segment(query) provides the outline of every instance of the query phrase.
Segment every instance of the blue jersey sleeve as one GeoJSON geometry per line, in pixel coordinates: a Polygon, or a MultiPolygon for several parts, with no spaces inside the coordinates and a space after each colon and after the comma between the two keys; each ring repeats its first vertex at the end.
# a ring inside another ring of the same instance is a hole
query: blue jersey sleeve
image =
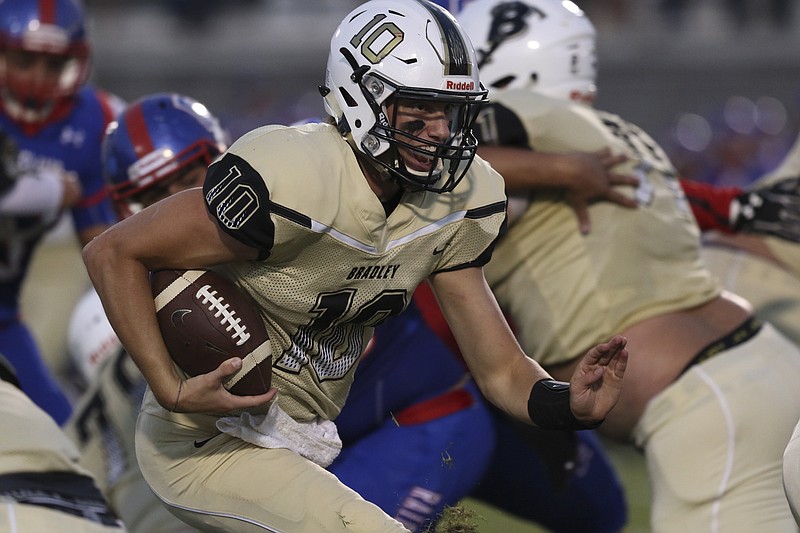
{"type": "Polygon", "coordinates": [[[95,87],[87,86],[82,88],[76,100],[74,111],[64,123],[53,125],[54,130],[50,134],[47,129],[42,133],[43,138],[56,134],[61,140],[58,156],[63,162],[65,170],[76,172],[82,188],[82,199],[71,211],[75,227],[79,231],[92,226],[113,224],[118,220],[106,187],[103,171],[101,152],[102,140],[107,126],[114,118],[121,106],[117,98],[95,87]]]}
{"type": "Polygon", "coordinates": [[[87,194],[85,186],[83,198],[78,205],[72,208],[71,212],[75,227],[79,231],[86,228],[98,225],[112,225],[117,221],[117,217],[107,191],[101,183],[99,190],[95,185],[95,192],[87,194]]]}

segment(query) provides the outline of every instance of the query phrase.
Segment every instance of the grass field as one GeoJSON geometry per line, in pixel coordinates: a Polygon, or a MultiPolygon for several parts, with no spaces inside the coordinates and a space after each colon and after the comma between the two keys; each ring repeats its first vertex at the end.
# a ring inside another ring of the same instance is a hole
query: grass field
{"type": "MultiPolygon", "coordinates": [[[[607,442],[603,442],[612,462],[617,470],[624,486],[629,509],[629,521],[624,533],[645,533],[649,531],[649,508],[650,492],[645,469],[644,459],[642,455],[631,447],[607,442]]],[[[478,524],[480,533],[541,533],[549,531],[529,522],[520,520],[515,517],[475,500],[468,499],[461,502],[463,506],[476,512],[477,516],[476,520],[478,524]]]]}

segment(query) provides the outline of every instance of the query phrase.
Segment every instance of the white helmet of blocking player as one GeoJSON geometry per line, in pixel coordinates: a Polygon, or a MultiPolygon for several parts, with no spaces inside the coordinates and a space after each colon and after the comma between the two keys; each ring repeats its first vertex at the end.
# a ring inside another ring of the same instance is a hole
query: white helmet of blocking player
{"type": "Polygon", "coordinates": [[[581,9],[569,0],[473,0],[458,15],[458,20],[475,46],[479,64],[481,80],[490,91],[525,88],[553,97],[593,103],[596,92],[596,33],[594,27],[581,9]]]}
{"type": "Polygon", "coordinates": [[[407,188],[442,192],[452,190],[467,170],[475,154],[477,143],[470,130],[479,106],[485,99],[487,91],[480,85],[473,48],[453,16],[441,7],[426,0],[370,0],[347,15],[332,37],[325,82],[321,89],[326,111],[336,122],[339,129],[357,151],[366,155],[376,168],[407,188]],[[387,111],[393,98],[417,101],[424,106],[426,102],[445,103],[449,117],[450,137],[442,142],[426,140],[394,127],[394,119],[387,111]],[[398,146],[432,160],[429,171],[421,172],[407,168],[399,152],[398,146]]]}
{"type": "Polygon", "coordinates": [[[103,362],[123,348],[106,316],[100,298],[94,289],[91,289],[83,295],[75,306],[68,325],[68,353],[71,361],[78,371],[85,384],[91,383],[103,362]]]}

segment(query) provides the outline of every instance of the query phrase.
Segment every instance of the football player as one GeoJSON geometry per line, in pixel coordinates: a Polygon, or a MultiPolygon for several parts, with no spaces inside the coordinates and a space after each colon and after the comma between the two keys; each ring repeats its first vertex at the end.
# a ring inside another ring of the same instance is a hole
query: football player
{"type": "Polygon", "coordinates": [[[23,388],[31,398],[60,424],[66,420],[71,410],[69,401],[43,360],[30,331],[20,318],[20,292],[35,246],[58,219],[63,208],[70,208],[74,225],[81,242],[85,244],[115,221],[115,216],[104,190],[99,148],[105,128],[119,107],[119,99],[87,84],[90,56],[82,9],[75,0],[16,0],[0,3],[0,128],[13,142],[16,151],[4,150],[4,167],[15,167],[0,180],[0,244],[3,250],[0,260],[0,346],[16,369],[23,388]]]}
{"type": "MultiPolygon", "coordinates": [[[[422,531],[440,515],[445,506],[453,505],[466,496],[487,467],[495,437],[485,403],[460,363],[446,345],[427,327],[413,300],[407,311],[386,321],[375,333],[360,363],[348,401],[336,421],[344,449],[328,469],[349,486],[399,520],[411,531],[422,531]],[[436,372],[419,373],[420,368],[436,368],[436,372]]],[[[94,475],[112,507],[131,532],[173,532],[196,531],[174,517],[150,491],[140,473],[134,454],[134,428],[146,381],[126,354],[107,320],[97,295],[91,290],[75,308],[70,339],[73,354],[89,385],[64,429],[81,451],[81,464],[94,475]]]]}
{"type": "Polygon", "coordinates": [[[499,304],[513,319],[523,348],[555,376],[569,376],[585,347],[612,333],[625,335],[634,351],[620,401],[598,431],[608,437],[634,443],[644,451],[653,488],[651,525],[654,531],[788,531],[795,527],[780,486],[780,459],[800,410],[793,388],[800,375],[800,350],[770,325],[755,318],[748,302],[724,290],[701,262],[699,231],[673,167],[663,151],[643,130],[619,117],[591,107],[595,91],[595,28],[573,3],[553,0],[474,0],[457,17],[476,47],[483,83],[489,88],[492,100],[476,122],[479,140],[491,146],[479,151],[505,177],[511,192],[514,177],[524,179],[525,159],[532,149],[547,152],[595,151],[605,148],[628,157],[618,171],[638,176],[639,185],[618,188],[640,205],[635,209],[621,209],[605,202],[589,206],[593,231],[584,235],[560,192],[537,192],[523,216],[508,228],[485,271],[499,304]]]}
{"type": "MultiPolygon", "coordinates": [[[[712,233],[704,234],[702,256],[709,269],[718,276],[726,288],[740,294],[753,304],[756,313],[774,325],[796,344],[800,343],[800,244],[782,237],[791,238],[793,227],[795,232],[800,224],[786,209],[791,207],[791,192],[797,193],[797,185],[800,174],[800,136],[776,169],[759,179],[755,191],[764,191],[794,187],[788,194],[779,196],[773,195],[760,203],[759,208],[785,209],[783,214],[771,218],[770,227],[778,230],[772,235],[712,233]]],[[[786,494],[796,521],[800,524],[800,425],[799,421],[784,452],[783,462],[783,481],[786,494]]]]}
{"type": "MultiPolygon", "coordinates": [[[[639,185],[635,175],[620,173],[620,165],[627,157],[621,153],[613,153],[607,148],[594,152],[573,152],[527,151],[518,160],[504,159],[508,184],[516,193],[510,197],[509,214],[513,221],[517,213],[527,208],[526,194],[532,188],[561,189],[565,201],[574,209],[582,232],[590,232],[589,204],[598,201],[608,201],[624,207],[636,207],[637,203],[626,195],[619,193],[616,186],[625,185],[639,185]]],[[[785,182],[765,184],[746,190],[739,187],[720,187],[684,178],[679,179],[702,230],[717,230],[727,234],[740,233],[770,235],[800,243],[800,193],[798,189],[799,178],[793,177],[785,182]]],[[[473,0],[436,0],[437,4],[457,13],[473,0]]],[[[521,80],[509,80],[503,82],[518,87],[521,80]]],[[[491,153],[491,147],[482,147],[483,153],[491,153]]],[[[594,93],[588,93],[587,97],[594,100],[594,93]]]]}
{"type": "MultiPolygon", "coordinates": [[[[423,319],[414,300],[407,311],[380,325],[361,360],[347,403],[336,420],[344,450],[328,470],[412,530],[422,530],[449,505],[454,505],[467,494],[485,468],[494,442],[494,431],[488,422],[487,409],[463,365],[423,319]],[[436,372],[420,374],[419,368],[436,368],[436,372]]],[[[66,429],[82,450],[82,463],[99,479],[104,492],[131,531],[180,530],[189,526],[178,524],[146,487],[133,456],[133,431],[145,381],[121,346],[106,318],[97,294],[91,289],[76,306],[69,327],[70,355],[90,389],[80,400],[66,429]]],[[[123,218],[173,193],[202,184],[205,166],[228,145],[217,124],[200,103],[180,95],[163,93],[144,97],[130,105],[109,129],[102,156],[117,212],[123,218]]],[[[609,481],[595,500],[591,518],[598,532],[605,516],[614,514],[617,531],[625,516],[620,484],[602,455],[593,451],[593,439],[588,437],[577,446],[567,441],[572,454],[559,453],[559,457],[584,477],[589,472],[609,481]]],[[[541,489],[529,498],[527,508],[540,508],[536,515],[552,508],[547,472],[541,471],[541,489]]],[[[537,466],[542,459],[536,450],[527,453],[537,466]]],[[[553,445],[564,446],[564,439],[554,438],[553,445]]],[[[423,301],[432,297],[423,285],[423,301]]],[[[564,520],[576,521],[574,512],[564,520]]]]}
{"type": "MultiPolygon", "coordinates": [[[[408,312],[384,323],[364,354],[370,357],[359,368],[359,378],[337,423],[345,449],[328,469],[414,531],[435,519],[446,505],[455,505],[469,490],[486,467],[493,440],[487,410],[464,368],[426,326],[412,303],[408,312]],[[419,376],[419,367],[436,367],[437,372],[419,376]],[[398,369],[416,369],[405,373],[398,369]]],[[[145,380],[125,352],[106,318],[98,296],[92,289],[79,302],[70,321],[70,353],[88,387],[65,429],[81,450],[81,464],[96,476],[103,491],[130,531],[195,531],[176,519],[153,495],[140,474],[134,453],[134,427],[145,386],[145,380]]],[[[207,166],[228,146],[227,135],[202,104],[180,94],[164,93],[143,97],[127,107],[109,129],[104,144],[103,159],[114,205],[122,219],[174,193],[202,185],[207,166]]]]}
{"type": "Polygon", "coordinates": [[[429,278],[472,373],[485,396],[518,419],[547,428],[593,428],[605,418],[619,395],[628,354],[621,335],[590,349],[569,382],[556,382],[520,350],[484,281],[482,269],[506,218],[503,179],[475,155],[476,146],[470,128],[483,97],[471,44],[448,12],[424,0],[371,0],[348,14],[332,37],[323,97],[334,123],[294,127],[266,126],[244,135],[210,166],[203,186],[170,196],[107,230],[83,249],[87,268],[112,325],[149,384],[137,424],[137,460],[150,487],[184,521],[199,528],[226,531],[408,531],[402,525],[326,471],[339,442],[333,422],[346,400],[358,360],[374,328],[409,305],[413,289],[429,278]],[[233,396],[222,387],[223,378],[237,370],[242,360],[230,359],[213,372],[189,378],[176,370],[159,335],[147,275],[152,269],[213,267],[251,294],[262,309],[272,343],[274,389],[260,396],[233,396]],[[271,417],[247,411],[268,402],[271,417]]]}
{"type": "MultiPolygon", "coordinates": [[[[363,356],[346,404],[336,421],[344,450],[328,469],[346,484],[396,518],[413,531],[421,530],[438,517],[445,506],[454,505],[468,493],[485,469],[495,439],[485,404],[463,365],[429,327],[413,300],[407,311],[380,325],[363,356]],[[420,367],[436,368],[436,372],[419,373],[420,367]]],[[[70,353],[85,383],[91,383],[66,427],[82,452],[81,463],[99,479],[105,494],[131,531],[180,531],[190,527],[172,517],[147,488],[133,456],[133,432],[145,381],[123,349],[107,320],[97,294],[92,290],[80,300],[70,321],[70,353]]],[[[205,167],[228,145],[216,122],[198,102],[180,95],[164,93],[144,97],[129,106],[108,131],[102,156],[115,205],[122,218],[178,191],[201,185],[205,167]]],[[[609,465],[575,465],[574,471],[608,472],[610,483],[595,500],[618,512],[622,505],[610,505],[608,499],[621,496],[621,489],[609,465]]],[[[531,496],[529,506],[551,508],[551,500],[531,496]]],[[[601,455],[586,451],[574,454],[597,463],[601,455]]],[[[603,521],[596,508],[592,518],[596,528],[603,521]]],[[[541,473],[542,487],[549,487],[546,473],[541,473]]],[[[563,459],[580,462],[576,456],[563,459]]]]}
{"type": "MultiPolygon", "coordinates": [[[[187,533],[196,530],[178,519],[155,497],[142,477],[135,459],[134,430],[146,383],[141,373],[124,350],[106,318],[97,294],[91,289],[78,303],[69,326],[70,355],[87,386],[64,429],[81,452],[80,464],[93,474],[113,509],[131,532],[187,533]]],[[[128,105],[109,126],[102,145],[103,168],[115,209],[121,219],[179,191],[202,186],[207,167],[229,144],[227,134],[206,107],[192,98],[172,93],[160,93],[144,97],[128,105]]]]}
{"type": "Polygon", "coordinates": [[[49,415],[33,403],[21,389],[15,371],[6,358],[0,355],[0,421],[6,432],[0,444],[0,530],[9,532],[60,531],[77,531],[89,533],[121,533],[127,530],[110,509],[90,474],[78,464],[78,451],[49,415]]]}

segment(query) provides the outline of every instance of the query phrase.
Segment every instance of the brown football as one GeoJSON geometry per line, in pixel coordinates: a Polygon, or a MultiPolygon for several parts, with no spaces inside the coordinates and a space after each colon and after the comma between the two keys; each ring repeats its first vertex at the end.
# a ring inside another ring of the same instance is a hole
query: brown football
{"type": "Polygon", "coordinates": [[[253,395],[265,393],[271,386],[272,356],[268,333],[262,319],[250,297],[221,275],[211,270],[162,270],[151,273],[151,286],[154,297],[158,322],[166,346],[176,364],[191,377],[213,371],[224,361],[232,357],[242,357],[243,364],[241,369],[223,384],[231,393],[239,395],[253,395]]]}

